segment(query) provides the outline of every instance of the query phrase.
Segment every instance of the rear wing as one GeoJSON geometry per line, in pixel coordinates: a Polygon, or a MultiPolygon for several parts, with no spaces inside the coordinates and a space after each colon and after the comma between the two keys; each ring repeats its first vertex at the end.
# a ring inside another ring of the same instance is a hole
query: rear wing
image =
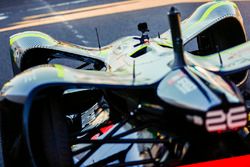
{"type": "Polygon", "coordinates": [[[47,60],[56,56],[59,58],[66,58],[83,61],[83,62],[88,61],[95,61],[99,63],[103,63],[104,65],[105,57],[102,53],[107,53],[108,47],[102,49],[101,51],[97,48],[90,48],[59,41],[56,40],[50,36],[44,33],[36,31],[27,31],[20,33],[16,34],[10,37],[10,45],[11,57],[13,68],[14,74],[20,73],[20,72],[33,66],[43,64],[48,64],[47,60]],[[62,53],[60,54],[54,55],[57,53],[62,53]]]}
{"type": "MultiPolygon", "coordinates": [[[[196,37],[196,36],[215,24],[225,19],[229,18],[233,18],[237,20],[240,24],[246,36],[246,33],[243,24],[243,20],[239,10],[237,6],[234,2],[228,1],[212,1],[214,2],[209,2],[202,5],[198,8],[195,11],[190,17],[181,22],[182,36],[184,45],[192,39],[196,37]]],[[[161,37],[166,39],[166,44],[167,42],[168,46],[172,46],[171,32],[170,33],[170,29],[161,35],[161,37]]]]}

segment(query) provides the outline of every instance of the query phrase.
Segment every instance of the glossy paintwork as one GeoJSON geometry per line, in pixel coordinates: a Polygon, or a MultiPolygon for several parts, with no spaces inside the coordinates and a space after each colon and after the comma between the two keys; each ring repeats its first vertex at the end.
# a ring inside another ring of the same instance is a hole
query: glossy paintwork
{"type": "MultiPolygon", "coordinates": [[[[196,36],[203,31],[222,20],[226,19],[227,18],[233,18],[237,19],[244,29],[242,16],[241,15],[239,10],[237,6],[234,2],[228,1],[213,1],[204,4],[197,8],[192,15],[188,18],[182,21],[181,26],[182,30],[183,42],[185,44],[196,36]]],[[[171,41],[171,35],[170,30],[169,30],[162,34],[162,38],[166,38],[170,46],[172,46],[171,41]]]]}
{"type": "Polygon", "coordinates": [[[168,73],[166,77],[161,81],[158,87],[157,92],[158,96],[163,100],[168,103],[174,104],[177,107],[193,110],[203,111],[207,111],[214,107],[223,103],[221,99],[217,96],[215,92],[219,92],[225,95],[227,101],[233,104],[237,104],[243,103],[243,101],[238,94],[234,92],[231,88],[220,76],[202,69],[198,67],[185,67],[183,68],[174,70],[168,73]],[[208,81],[206,82],[202,81],[202,79],[208,81]]]}
{"type": "Polygon", "coordinates": [[[250,42],[246,42],[246,43],[239,45],[221,52],[220,53],[221,59],[223,63],[221,66],[220,60],[220,56],[219,58],[218,53],[210,55],[204,56],[197,56],[187,53],[187,59],[189,62],[189,64],[193,64],[204,68],[210,71],[217,72],[218,72],[224,75],[237,72],[238,70],[240,71],[245,69],[249,69],[250,59],[249,53],[250,49],[250,42]]]}

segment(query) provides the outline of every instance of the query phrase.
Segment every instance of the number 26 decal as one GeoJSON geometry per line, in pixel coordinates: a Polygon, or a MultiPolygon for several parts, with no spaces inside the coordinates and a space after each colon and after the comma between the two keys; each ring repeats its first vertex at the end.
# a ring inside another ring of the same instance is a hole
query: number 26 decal
{"type": "Polygon", "coordinates": [[[230,108],[228,113],[223,112],[223,110],[218,110],[212,111],[207,113],[206,118],[206,127],[209,132],[218,131],[223,131],[229,129],[233,129],[245,126],[247,122],[247,114],[244,106],[242,106],[240,107],[230,108]]]}

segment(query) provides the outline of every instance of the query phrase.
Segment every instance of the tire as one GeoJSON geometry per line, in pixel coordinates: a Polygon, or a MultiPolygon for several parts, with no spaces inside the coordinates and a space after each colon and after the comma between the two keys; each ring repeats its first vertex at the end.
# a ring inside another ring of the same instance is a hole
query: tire
{"type": "Polygon", "coordinates": [[[67,127],[66,118],[64,114],[60,108],[60,102],[59,98],[51,95],[48,99],[41,103],[35,105],[35,108],[32,108],[32,114],[30,127],[31,127],[30,139],[31,143],[32,153],[34,153],[33,157],[35,157],[35,161],[38,166],[61,167],[69,167],[73,166],[73,161],[70,148],[68,131],[67,127]],[[36,113],[40,110],[39,114],[36,113]],[[33,110],[37,108],[39,110],[33,110]]]}
{"type": "Polygon", "coordinates": [[[24,149],[23,144],[23,137],[21,133],[21,125],[22,115],[18,107],[14,107],[10,105],[11,107],[8,109],[2,106],[0,106],[0,166],[7,167],[12,166],[10,167],[19,166],[21,164],[25,166],[29,166],[29,159],[27,159],[27,151],[24,149]]]}
{"type": "Polygon", "coordinates": [[[4,163],[4,159],[3,144],[3,125],[2,114],[2,110],[0,110],[0,166],[5,167],[4,163]]]}

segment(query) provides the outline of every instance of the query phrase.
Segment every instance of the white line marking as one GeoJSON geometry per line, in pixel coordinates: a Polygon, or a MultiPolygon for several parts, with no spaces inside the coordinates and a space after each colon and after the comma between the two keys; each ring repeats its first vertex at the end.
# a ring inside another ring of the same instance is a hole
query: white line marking
{"type": "Polygon", "coordinates": [[[75,34],[78,34],[78,31],[74,29],[71,31],[75,34]]]}
{"type": "Polygon", "coordinates": [[[8,18],[9,17],[4,14],[4,13],[0,13],[0,20],[3,20],[8,18]]]}
{"type": "Polygon", "coordinates": [[[84,44],[90,43],[88,41],[82,40],[80,41],[84,44]]]}
{"type": "Polygon", "coordinates": [[[66,26],[70,29],[74,28],[73,27],[73,26],[69,24],[67,25],[66,26]]]}
{"type": "MultiPolygon", "coordinates": [[[[79,39],[83,44],[89,43],[88,41],[82,40],[84,37],[84,36],[80,34],[78,30],[75,29],[73,25],[70,24],[70,22],[66,21],[63,15],[59,15],[59,17],[63,24],[73,33],[75,37],[79,39]]],[[[89,1],[87,0],[76,0],[69,3],[68,2],[55,5],[50,5],[47,1],[43,0],[39,0],[45,4],[46,5],[43,7],[47,7],[49,11],[50,12],[52,13],[56,11],[53,8],[57,6],[60,6],[68,4],[75,4],[89,1]]]]}
{"type": "Polygon", "coordinates": [[[46,9],[53,7],[51,8],[65,6],[76,4],[85,3],[83,2],[87,2],[90,0],[74,0],[76,1],[72,1],[56,4],[52,5],[48,5],[40,7],[33,8],[29,9],[26,10],[29,11],[34,11],[46,9]]]}
{"type": "Polygon", "coordinates": [[[83,36],[78,34],[78,35],[75,36],[80,39],[85,38],[83,36]]]}

